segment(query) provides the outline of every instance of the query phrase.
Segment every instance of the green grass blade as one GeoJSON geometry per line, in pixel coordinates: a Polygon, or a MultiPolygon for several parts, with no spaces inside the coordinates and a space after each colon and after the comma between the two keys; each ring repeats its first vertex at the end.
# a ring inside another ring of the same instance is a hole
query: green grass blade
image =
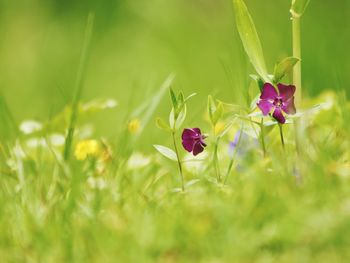
{"type": "Polygon", "coordinates": [[[90,13],[88,17],[86,27],[83,45],[81,56],[79,64],[77,76],[75,84],[75,90],[72,103],[72,111],[68,131],[65,142],[64,155],[64,160],[68,160],[70,156],[72,144],[76,123],[78,116],[78,106],[81,96],[83,88],[83,78],[87,62],[88,56],[88,52],[92,34],[94,21],[94,14],[90,13]]]}
{"type": "Polygon", "coordinates": [[[0,139],[7,139],[12,138],[18,135],[18,127],[14,117],[8,105],[4,96],[0,90],[0,123],[1,127],[0,132],[0,139]]]}

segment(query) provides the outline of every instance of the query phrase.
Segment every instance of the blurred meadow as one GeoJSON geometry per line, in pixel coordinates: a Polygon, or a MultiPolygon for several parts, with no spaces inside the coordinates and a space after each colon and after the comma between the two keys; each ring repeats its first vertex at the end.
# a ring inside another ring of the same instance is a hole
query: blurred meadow
{"type": "MultiPolygon", "coordinates": [[[[230,0],[196,0],[106,1],[11,1],[1,0],[0,5],[0,44],[1,70],[0,87],[17,121],[36,118],[46,121],[71,101],[80,55],[87,16],[90,11],[95,12],[95,23],[82,100],[87,101],[96,97],[115,98],[120,106],[115,110],[99,116],[95,116],[99,134],[112,135],[119,129],[123,117],[130,108],[141,103],[143,99],[157,89],[171,71],[176,74],[175,89],[182,89],[186,93],[195,92],[199,94],[194,99],[192,112],[198,112],[206,102],[207,93],[213,93],[220,99],[237,103],[242,99],[244,88],[249,82],[249,74],[253,72],[244,53],[234,22],[232,4],[230,0]]],[[[346,51],[350,38],[350,24],[350,2],[345,0],[311,2],[302,22],[302,43],[304,92],[313,97],[325,89],[345,89],[349,92],[350,52],[346,51]]],[[[290,5],[288,0],[270,1],[247,0],[247,4],[254,19],[260,36],[268,67],[271,71],[276,60],[291,54],[291,28],[289,11],[290,5]]],[[[159,136],[160,132],[148,128],[147,136],[159,136]]],[[[160,111],[167,105],[169,101],[163,101],[160,111]]]]}
{"type": "MultiPolygon", "coordinates": [[[[201,155],[208,163],[203,164],[197,158],[192,165],[184,161],[185,179],[190,190],[184,193],[177,193],[180,182],[176,165],[156,153],[153,144],[171,145],[171,138],[155,124],[157,116],[166,120],[172,104],[163,84],[171,73],[176,75],[170,87],[187,95],[197,93],[187,104],[187,118],[183,127],[200,127],[206,133],[211,131],[205,113],[209,93],[221,101],[246,106],[250,104],[247,95],[254,69],[245,53],[237,29],[231,0],[0,0],[0,262],[211,262],[350,262],[350,160],[349,141],[350,51],[350,0],[311,1],[301,21],[303,91],[306,107],[329,101],[331,106],[312,118],[307,126],[304,159],[296,157],[292,128],[286,128],[286,149],[281,151],[277,128],[271,131],[267,158],[262,158],[260,150],[253,150],[259,143],[257,138],[249,138],[240,149],[227,185],[216,184],[209,155],[214,147],[209,143],[207,151],[201,155]],[[79,126],[73,141],[71,160],[63,160],[63,145],[45,147],[51,135],[64,135],[68,127],[60,118],[66,119],[73,100],[88,13],[94,13],[94,23],[82,87],[81,103],[107,98],[106,110],[78,117],[79,126]],[[97,160],[87,159],[84,150],[98,147],[91,141],[79,145],[79,139],[97,139],[104,148],[104,156],[97,160]],[[32,119],[43,124],[43,132],[28,134],[19,131],[21,122],[32,119]],[[297,179],[299,163],[304,177],[301,184],[297,179]],[[85,124],[89,124],[93,131],[83,136],[85,124]]],[[[292,55],[292,32],[289,0],[245,0],[259,34],[269,72],[273,72],[275,62],[292,55]]],[[[222,143],[220,164],[223,172],[230,161],[226,147],[241,125],[238,121],[222,143]]]]}

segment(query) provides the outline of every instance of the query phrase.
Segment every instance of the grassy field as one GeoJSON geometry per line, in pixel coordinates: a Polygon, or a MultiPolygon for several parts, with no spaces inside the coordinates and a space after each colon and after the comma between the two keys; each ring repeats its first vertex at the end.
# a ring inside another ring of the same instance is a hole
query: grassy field
{"type": "Polygon", "coordinates": [[[0,0],[0,263],[104,262],[350,262],[350,228],[350,86],[350,52],[346,51],[350,38],[350,4],[349,0],[321,1],[311,0],[301,18],[301,62],[295,55],[298,30],[292,34],[291,1],[227,0],[153,0],[83,1],[32,0],[25,2],[0,0]],[[296,115],[283,110],[287,123],[281,124],[272,114],[264,116],[256,105],[261,102],[266,82],[294,84],[298,94],[302,88],[302,101],[296,100],[296,115]],[[185,128],[201,128],[204,151],[195,156],[185,149],[182,133],[185,128]],[[289,61],[281,77],[277,80],[276,62],[295,56],[289,61]],[[245,15],[245,5],[256,27],[252,27],[245,15]],[[254,37],[255,28],[258,33],[258,42],[254,37]],[[259,50],[260,41],[264,58],[259,50]]]}

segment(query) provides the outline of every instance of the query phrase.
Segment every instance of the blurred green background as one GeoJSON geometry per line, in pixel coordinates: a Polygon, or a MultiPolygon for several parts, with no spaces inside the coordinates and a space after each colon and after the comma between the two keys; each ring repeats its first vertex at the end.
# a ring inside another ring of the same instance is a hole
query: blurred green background
{"type": "MultiPolygon", "coordinates": [[[[191,102],[191,116],[193,120],[204,108],[207,95],[211,93],[226,101],[243,103],[242,96],[249,80],[248,74],[254,72],[248,63],[235,28],[231,0],[74,0],[33,0],[29,1],[9,0],[0,0],[0,88],[3,92],[17,121],[34,118],[46,121],[71,101],[87,15],[91,11],[95,12],[95,26],[85,80],[83,100],[88,100],[99,97],[104,98],[115,98],[120,103],[117,109],[98,116],[94,120],[98,125],[98,133],[112,135],[121,125],[127,111],[138,104],[161,84],[170,72],[176,73],[175,89],[182,89],[187,93],[197,92],[198,96],[191,102]]],[[[346,89],[350,94],[350,53],[348,49],[350,41],[350,0],[335,0],[333,1],[312,1],[302,21],[302,43],[304,92],[312,97],[325,89],[346,89]]],[[[276,61],[291,54],[291,27],[289,11],[290,0],[247,0],[246,2],[255,22],[261,39],[270,72],[276,61]]],[[[166,97],[158,112],[163,117],[171,105],[166,97]]]]}

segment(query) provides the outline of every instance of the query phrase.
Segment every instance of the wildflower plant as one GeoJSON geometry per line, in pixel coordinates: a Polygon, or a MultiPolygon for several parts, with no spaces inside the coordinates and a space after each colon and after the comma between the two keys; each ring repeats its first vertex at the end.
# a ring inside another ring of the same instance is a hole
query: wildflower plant
{"type": "MultiPolygon", "coordinates": [[[[181,181],[181,188],[183,192],[185,189],[185,185],[182,164],[180,153],[177,143],[177,132],[179,131],[185,120],[187,112],[187,108],[186,104],[188,100],[197,94],[194,93],[185,98],[183,93],[181,91],[176,95],[171,86],[169,90],[172,104],[172,108],[169,117],[169,125],[163,119],[159,118],[156,119],[156,125],[161,129],[169,133],[171,136],[173,144],[173,149],[162,145],[154,145],[157,151],[167,158],[178,163],[178,167],[181,181]]],[[[198,134],[200,140],[202,139],[200,134],[192,129],[194,133],[198,134]]],[[[204,145],[201,140],[199,145],[204,145]]],[[[194,144],[190,145],[194,147],[194,144]]],[[[185,135],[186,140],[187,136],[185,135]]]]}
{"type": "MultiPolygon", "coordinates": [[[[284,148],[284,139],[282,125],[286,123],[286,117],[293,115],[297,112],[301,95],[300,67],[300,39],[295,40],[300,32],[300,28],[295,33],[295,25],[293,21],[293,56],[285,58],[276,64],[272,75],[268,74],[261,43],[252,18],[243,0],[233,0],[233,4],[236,20],[236,25],[244,48],[250,60],[258,75],[251,75],[261,92],[252,103],[251,111],[253,112],[257,107],[261,110],[262,114],[260,121],[251,123],[258,124],[260,129],[261,144],[263,149],[264,155],[266,155],[265,134],[265,116],[271,116],[277,122],[272,122],[279,127],[281,142],[284,148]],[[287,85],[281,83],[293,70],[293,79],[295,83],[287,85]],[[296,94],[297,105],[295,107],[294,94],[296,94]]],[[[291,10],[293,16],[292,20],[298,20],[304,11],[309,1],[301,0],[293,0],[291,10]]],[[[296,136],[296,143],[298,143],[298,136],[296,136]]],[[[249,120],[252,121],[250,117],[253,115],[249,115],[249,120]]]]}

